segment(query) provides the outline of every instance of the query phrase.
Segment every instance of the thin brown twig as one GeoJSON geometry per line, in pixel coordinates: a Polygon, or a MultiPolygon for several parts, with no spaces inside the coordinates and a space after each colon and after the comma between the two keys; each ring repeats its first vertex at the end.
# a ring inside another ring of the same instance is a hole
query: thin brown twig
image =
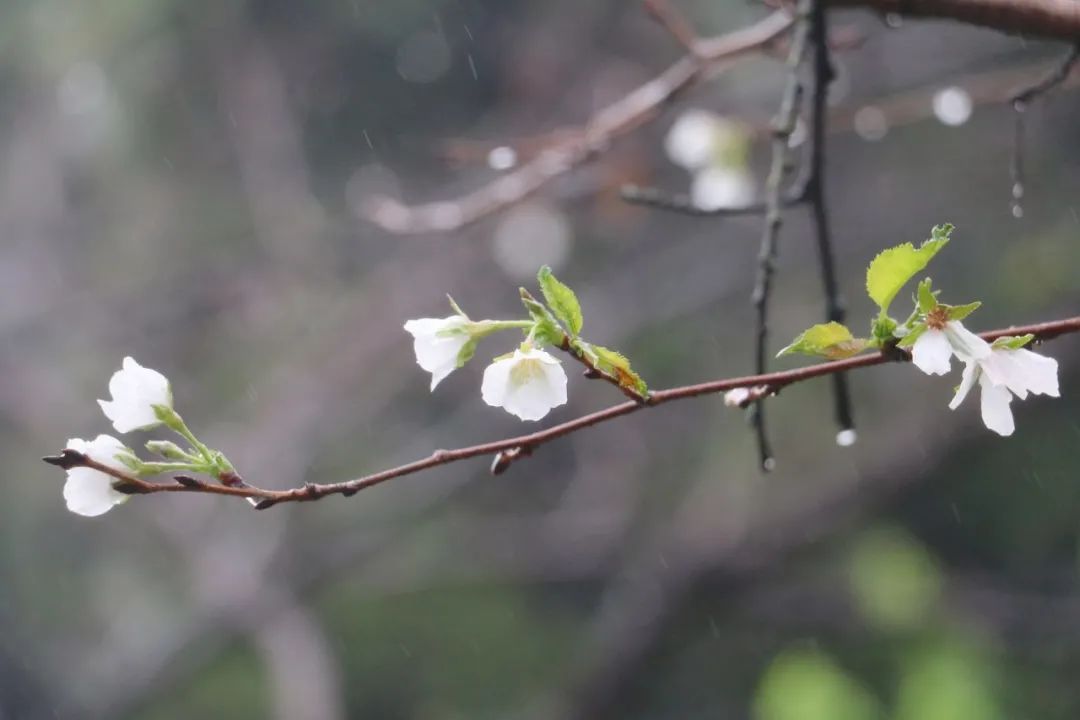
{"type": "Polygon", "coordinates": [[[651,17],[663,26],[690,55],[697,57],[699,52],[698,45],[699,39],[695,31],[682,13],[672,6],[669,0],[644,0],[643,4],[646,11],[651,17]]]}
{"type": "MultiPolygon", "coordinates": [[[[326,484],[306,483],[302,486],[285,490],[273,490],[252,486],[225,486],[183,476],[170,482],[148,482],[128,472],[103,465],[74,450],[66,449],[59,455],[43,458],[45,462],[66,469],[82,466],[101,471],[118,480],[117,489],[134,494],[152,494],[162,492],[198,492],[254,499],[256,509],[265,509],[281,503],[309,501],[336,494],[351,496],[360,491],[399,477],[478,456],[528,455],[537,448],[556,439],[646,408],[674,401],[725,392],[739,388],[751,388],[754,394],[775,394],[789,385],[841,372],[911,359],[904,351],[871,354],[794,369],[759,375],[723,379],[651,392],[648,403],[629,401],[529,434],[452,450],[436,450],[428,457],[348,481],[326,484]]],[[[988,341],[1007,336],[1034,335],[1036,340],[1043,341],[1080,331],[1080,316],[983,332],[980,337],[988,341]]]]}

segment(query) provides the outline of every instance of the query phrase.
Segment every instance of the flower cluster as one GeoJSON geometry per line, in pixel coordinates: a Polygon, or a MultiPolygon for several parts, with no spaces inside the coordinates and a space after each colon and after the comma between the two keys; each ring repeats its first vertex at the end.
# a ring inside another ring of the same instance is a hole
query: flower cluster
{"type": "Polygon", "coordinates": [[[164,458],[165,462],[143,462],[133,450],[111,435],[102,434],[89,441],[78,438],[69,439],[65,448],[82,456],[82,463],[67,467],[67,478],[63,491],[65,502],[71,512],[86,516],[98,516],[129,499],[132,489],[123,477],[138,477],[166,472],[192,472],[235,477],[235,471],[222,453],[210,449],[196,438],[173,408],[173,397],[168,379],[158,371],[143,367],[131,357],[125,357],[120,370],[114,373],[109,382],[110,400],[97,400],[118,434],[123,434],[138,430],[148,430],[164,425],[189,442],[192,447],[186,450],[170,441],[152,440],[146,443],[147,450],[164,458]],[[109,474],[111,468],[117,475],[109,474]]]}
{"type": "Polygon", "coordinates": [[[921,332],[911,345],[913,363],[926,374],[946,375],[951,369],[951,359],[954,355],[964,366],[961,383],[949,405],[950,409],[957,409],[978,380],[981,390],[981,416],[986,427],[1003,436],[1011,435],[1016,428],[1010,406],[1013,395],[1022,400],[1030,393],[1059,397],[1058,365],[1055,359],[1040,355],[1024,348],[1032,336],[1000,338],[991,344],[967,330],[959,320],[950,319],[948,307],[938,304],[923,316],[923,325],[917,325],[915,332],[921,332]]]}
{"type": "Polygon", "coordinates": [[[614,351],[585,341],[580,335],[583,319],[579,302],[571,289],[554,277],[549,268],[543,267],[538,274],[538,280],[545,302],[538,301],[524,288],[520,289],[521,300],[530,318],[521,320],[471,320],[451,298],[450,303],[455,314],[445,318],[427,318],[408,320],[403,328],[413,336],[416,359],[421,368],[430,373],[432,391],[454,370],[462,366],[472,358],[481,339],[496,332],[515,329],[524,332],[524,339],[513,352],[495,358],[484,371],[481,392],[484,402],[491,406],[502,408],[522,420],[533,421],[542,419],[553,409],[567,403],[567,376],[560,361],[543,348],[547,346],[566,351],[590,370],[615,383],[628,392],[643,396],[648,390],[640,377],[634,373],[625,357],[614,351]]]}
{"type": "Polygon", "coordinates": [[[979,302],[956,306],[941,303],[929,277],[918,284],[912,314],[901,324],[888,315],[888,308],[897,294],[950,241],[952,226],[944,225],[933,228],[931,238],[917,248],[909,243],[885,250],[876,257],[867,270],[867,292],[880,309],[872,324],[870,338],[855,338],[846,326],[834,322],[809,328],[779,354],[798,352],[836,359],[853,355],[865,349],[910,348],[912,363],[927,375],[947,375],[951,370],[954,357],[964,365],[962,379],[948,407],[956,410],[978,381],[981,391],[981,416],[986,427],[1005,437],[1016,430],[1010,405],[1014,396],[1022,400],[1032,393],[1059,397],[1058,361],[1025,349],[1034,336],[1002,337],[990,343],[967,329],[961,321],[981,306],[979,302]]]}

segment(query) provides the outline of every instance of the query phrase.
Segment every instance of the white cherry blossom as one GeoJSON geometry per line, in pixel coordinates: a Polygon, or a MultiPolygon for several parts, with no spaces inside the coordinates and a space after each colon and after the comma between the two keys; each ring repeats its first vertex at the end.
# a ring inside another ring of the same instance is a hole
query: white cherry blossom
{"type": "Polygon", "coordinates": [[[440,382],[458,367],[459,354],[471,337],[466,329],[468,319],[459,315],[441,319],[426,318],[410,320],[404,324],[404,329],[414,336],[414,350],[419,367],[432,374],[430,389],[433,391],[440,382]]]}
{"type": "MultiPolygon", "coordinates": [[[[127,501],[130,496],[119,492],[113,488],[114,478],[99,470],[87,467],[74,467],[67,470],[67,480],[63,490],[63,494],[68,510],[77,514],[90,517],[98,516],[108,511],[114,506],[127,501]]],[[[116,458],[117,454],[130,454],[129,450],[116,438],[103,434],[91,441],[74,438],[68,441],[66,448],[79,452],[104,465],[120,470],[127,470],[124,464],[116,458]]]]}
{"type": "Polygon", "coordinates": [[[540,420],[552,409],[567,403],[567,377],[559,361],[547,352],[530,347],[516,349],[511,356],[495,361],[485,369],[481,388],[483,400],[489,405],[502,408],[523,420],[540,420]]]}
{"type": "Polygon", "coordinates": [[[112,397],[112,401],[98,400],[99,404],[107,417],[111,420],[117,432],[124,433],[139,429],[147,429],[157,426],[160,422],[153,408],[154,405],[163,405],[171,408],[173,400],[169,382],[165,376],[154,370],[143,367],[130,356],[124,358],[121,370],[114,373],[109,382],[109,390],[112,397]]]}
{"type": "Polygon", "coordinates": [[[1013,395],[1023,400],[1029,393],[1060,397],[1057,360],[1023,349],[994,348],[984,358],[967,360],[960,385],[949,407],[954,410],[961,404],[977,380],[981,389],[981,416],[987,428],[1003,436],[1010,436],[1014,431],[1015,425],[1010,406],[1013,395]]]}

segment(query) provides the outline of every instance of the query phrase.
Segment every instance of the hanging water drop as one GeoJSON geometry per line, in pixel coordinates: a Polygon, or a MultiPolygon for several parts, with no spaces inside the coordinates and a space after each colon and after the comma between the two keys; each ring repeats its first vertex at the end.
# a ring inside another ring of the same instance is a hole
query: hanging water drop
{"type": "Polygon", "coordinates": [[[855,430],[850,428],[846,428],[838,432],[836,436],[836,442],[839,447],[849,447],[855,444],[857,440],[857,434],[855,430]]]}

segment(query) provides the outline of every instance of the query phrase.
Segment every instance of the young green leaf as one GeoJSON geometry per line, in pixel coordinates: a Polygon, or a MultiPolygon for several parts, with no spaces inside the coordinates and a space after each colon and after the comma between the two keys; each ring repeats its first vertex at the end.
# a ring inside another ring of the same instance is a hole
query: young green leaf
{"type": "Polygon", "coordinates": [[[616,351],[598,345],[582,343],[595,355],[597,368],[616,378],[622,387],[632,389],[641,395],[646,395],[648,391],[647,384],[631,367],[630,362],[626,357],[616,351]]]}
{"type": "Polygon", "coordinates": [[[1009,336],[998,338],[992,343],[992,347],[996,349],[1007,349],[1014,350],[1023,348],[1031,342],[1035,336],[1031,334],[1020,336],[1009,336]]]}
{"type": "Polygon", "coordinates": [[[932,229],[932,238],[926,241],[917,249],[909,242],[883,251],[876,256],[868,268],[866,286],[869,295],[879,307],[882,313],[886,312],[890,304],[902,287],[916,274],[921,271],[944,245],[948,243],[953,226],[946,224],[932,229]]]}
{"type": "Polygon", "coordinates": [[[523,304],[535,323],[530,333],[537,342],[556,346],[562,345],[566,335],[559,323],[549,309],[537,300],[524,288],[518,288],[523,304]]]}
{"type": "Polygon", "coordinates": [[[925,333],[928,328],[928,326],[924,323],[917,324],[905,335],[896,343],[897,347],[905,348],[913,346],[916,341],[925,333]]]}
{"type": "Polygon", "coordinates": [[[549,306],[558,319],[566,326],[572,336],[576,336],[580,333],[583,323],[583,318],[579,302],[574,292],[566,285],[556,278],[548,266],[544,266],[539,270],[537,278],[542,292],[549,306]]]}
{"type": "Polygon", "coordinates": [[[931,279],[927,278],[919,283],[917,293],[917,301],[919,312],[925,314],[930,312],[939,304],[931,288],[931,279]]]}
{"type": "Polygon", "coordinates": [[[949,320],[962,320],[981,306],[981,302],[976,301],[965,305],[955,306],[945,306],[949,320]]]}
{"type": "Polygon", "coordinates": [[[846,326],[836,322],[830,322],[826,324],[814,325],[795,338],[793,342],[779,352],[778,357],[789,354],[798,353],[824,357],[831,359],[840,359],[852,356],[862,351],[867,345],[867,340],[854,337],[846,326]]]}

